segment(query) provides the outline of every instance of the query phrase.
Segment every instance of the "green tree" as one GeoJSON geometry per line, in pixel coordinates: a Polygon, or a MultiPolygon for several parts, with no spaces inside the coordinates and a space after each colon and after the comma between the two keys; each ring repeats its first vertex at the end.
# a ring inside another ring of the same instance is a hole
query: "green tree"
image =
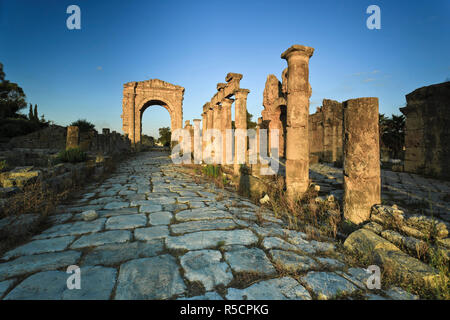
{"type": "Polygon", "coordinates": [[[30,102],[29,109],[28,118],[29,120],[33,120],[34,119],[33,108],[31,103],[30,102]]]}
{"type": "Polygon", "coordinates": [[[162,144],[164,146],[170,146],[171,142],[171,131],[169,127],[162,127],[164,128],[159,128],[159,135],[158,142],[162,144]]]}
{"type": "Polygon", "coordinates": [[[246,112],[247,128],[248,129],[255,129],[257,124],[256,122],[251,121],[251,120],[253,117],[252,113],[251,115],[247,110],[246,112]]]}
{"type": "Polygon", "coordinates": [[[38,113],[37,108],[37,104],[35,104],[34,109],[34,111],[33,120],[37,122],[39,121],[38,113]]]}
{"type": "Polygon", "coordinates": [[[89,122],[85,119],[80,119],[76,121],[71,123],[70,126],[76,126],[78,127],[80,132],[87,132],[95,129],[95,125],[89,122]]]}
{"type": "Polygon", "coordinates": [[[394,115],[390,118],[385,117],[383,114],[380,114],[379,126],[380,134],[380,147],[384,147],[389,149],[392,158],[401,159],[402,157],[403,150],[405,138],[405,134],[404,130],[405,124],[405,115],[394,115]]]}
{"type": "MultiPolygon", "coordinates": [[[[253,116],[254,115],[250,114],[247,110],[246,115],[247,125],[247,129],[255,129],[257,124],[256,122],[251,121],[251,120],[253,116]]],[[[232,121],[232,129],[235,129],[235,121],[232,121]]]]}
{"type": "Polygon", "coordinates": [[[5,80],[5,74],[3,70],[3,64],[0,63],[0,118],[16,117],[19,110],[24,109],[27,105],[25,98],[26,98],[25,94],[23,90],[18,84],[5,80]]]}

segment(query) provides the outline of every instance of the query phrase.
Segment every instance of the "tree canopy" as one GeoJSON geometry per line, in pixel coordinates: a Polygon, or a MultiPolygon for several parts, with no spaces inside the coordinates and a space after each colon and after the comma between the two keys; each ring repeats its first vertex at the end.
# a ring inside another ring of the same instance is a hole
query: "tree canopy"
{"type": "Polygon", "coordinates": [[[170,146],[171,142],[171,131],[169,127],[162,127],[164,128],[159,128],[159,135],[158,142],[162,144],[164,146],[170,146]]]}
{"type": "Polygon", "coordinates": [[[19,110],[23,109],[27,106],[25,93],[21,87],[17,84],[9,81],[5,79],[5,74],[3,70],[3,65],[4,64],[0,63],[0,118],[4,119],[5,118],[16,117],[19,110]]]}
{"type": "Polygon", "coordinates": [[[94,124],[89,122],[85,119],[80,119],[76,121],[71,123],[70,126],[76,126],[78,127],[80,132],[87,132],[95,129],[95,125],[94,124]]]}

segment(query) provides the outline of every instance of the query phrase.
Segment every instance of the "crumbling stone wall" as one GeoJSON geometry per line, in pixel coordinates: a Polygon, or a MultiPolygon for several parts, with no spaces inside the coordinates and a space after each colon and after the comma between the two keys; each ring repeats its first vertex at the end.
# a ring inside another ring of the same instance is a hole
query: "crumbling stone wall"
{"type": "Polygon", "coordinates": [[[335,162],[342,163],[343,159],[343,113],[342,104],[336,101],[328,99],[324,99],[321,107],[317,108],[317,112],[309,116],[309,133],[310,159],[313,161],[335,162]]]}
{"type": "Polygon", "coordinates": [[[22,136],[12,138],[7,145],[7,149],[19,148],[28,149],[55,149],[60,150],[65,148],[66,144],[66,127],[54,125],[35,132],[22,136]]]}
{"type": "Polygon", "coordinates": [[[449,105],[450,97],[450,82],[446,82],[420,88],[406,95],[407,106],[399,109],[406,116],[405,133],[405,153],[404,170],[408,172],[419,173],[435,176],[441,178],[450,179],[450,109],[449,105]]]}
{"type": "Polygon", "coordinates": [[[84,151],[94,153],[111,154],[127,152],[131,150],[131,142],[128,137],[120,134],[113,130],[112,134],[108,128],[103,129],[102,134],[98,134],[96,130],[92,130],[87,132],[80,132],[69,126],[67,129],[67,141],[66,148],[70,146],[70,148],[79,147],[84,151]]]}

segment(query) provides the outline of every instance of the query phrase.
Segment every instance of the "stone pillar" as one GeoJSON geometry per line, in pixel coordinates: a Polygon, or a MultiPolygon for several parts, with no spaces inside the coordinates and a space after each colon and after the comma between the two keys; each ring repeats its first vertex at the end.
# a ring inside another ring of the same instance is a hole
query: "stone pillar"
{"type": "Polygon", "coordinates": [[[203,154],[202,145],[202,138],[201,133],[200,124],[202,120],[200,119],[194,119],[193,121],[194,125],[193,126],[193,130],[191,135],[192,141],[191,140],[193,151],[193,156],[195,165],[196,164],[200,164],[202,161],[202,152],[203,154]]]}
{"type": "Polygon", "coordinates": [[[206,146],[206,144],[203,140],[203,139],[206,135],[206,131],[208,127],[207,120],[208,122],[208,117],[209,103],[208,103],[203,106],[202,121],[202,125],[201,138],[200,143],[201,141],[201,145],[202,159],[203,157],[203,153],[206,146]]]}
{"type": "Polygon", "coordinates": [[[79,147],[79,127],[77,126],[68,126],[67,129],[66,145],[66,149],[77,148],[79,147]]]}
{"type": "Polygon", "coordinates": [[[309,60],[315,50],[313,48],[300,45],[293,45],[282,54],[281,58],[286,59],[288,64],[287,81],[287,126],[286,149],[286,182],[287,194],[292,198],[300,197],[307,189],[309,185],[309,153],[308,130],[309,100],[311,93],[311,88],[309,84],[309,60]]]}
{"type": "MultiPolygon", "coordinates": [[[[191,137],[191,140],[188,145],[188,143],[187,141],[183,141],[183,151],[185,152],[189,152],[190,150],[191,154],[192,152],[193,151],[188,149],[191,148],[192,135],[191,137]]],[[[185,124],[184,129],[188,131],[190,136],[191,129],[191,125],[189,120],[185,120],[185,124]]],[[[184,135],[183,138],[184,140],[184,135]]]]}
{"type": "Polygon", "coordinates": [[[343,200],[344,212],[344,217],[356,224],[369,220],[370,216],[370,210],[373,205],[381,203],[380,155],[379,146],[379,131],[378,118],[379,120],[378,98],[359,98],[345,101],[343,105],[344,123],[344,196],[343,200]]]}
{"type": "MultiPolygon", "coordinates": [[[[230,130],[232,129],[231,110],[231,106],[234,101],[233,99],[224,98],[222,101],[221,123],[222,141],[222,165],[227,165],[226,160],[227,160],[226,156],[227,150],[226,146],[227,144],[227,138],[226,134],[228,129],[230,130]]],[[[231,154],[230,157],[231,159],[231,154]]]]}
{"type": "MultiPolygon", "coordinates": [[[[247,130],[247,106],[246,108],[247,97],[250,91],[251,90],[245,89],[240,89],[235,92],[235,129],[240,129],[247,130]]],[[[238,140],[235,134],[235,145],[234,160],[235,158],[234,165],[234,172],[237,176],[240,172],[239,171],[240,165],[237,161],[237,154],[238,140]]],[[[247,159],[247,137],[244,140],[244,148],[245,152],[242,159],[247,159]]]]}

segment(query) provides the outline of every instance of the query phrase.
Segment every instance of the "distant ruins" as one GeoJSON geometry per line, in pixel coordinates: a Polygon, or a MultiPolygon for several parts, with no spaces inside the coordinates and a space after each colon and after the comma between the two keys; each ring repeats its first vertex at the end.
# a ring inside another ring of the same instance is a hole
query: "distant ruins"
{"type": "Polygon", "coordinates": [[[450,117],[450,82],[445,82],[420,88],[406,95],[407,105],[399,110],[406,116],[405,135],[405,152],[404,171],[410,172],[419,173],[442,178],[450,179],[450,117]]]}
{"type": "MultiPolygon", "coordinates": [[[[216,84],[217,91],[210,100],[203,105],[202,120],[186,121],[184,127],[191,139],[187,149],[197,156],[197,163],[204,162],[218,164],[231,168],[235,175],[241,175],[242,164],[246,164],[251,175],[257,176],[263,165],[253,163],[251,158],[255,147],[257,157],[262,153],[279,159],[283,170],[274,174],[284,175],[287,195],[294,199],[302,196],[310,186],[309,173],[309,163],[327,162],[343,168],[344,176],[343,212],[345,217],[355,223],[366,221],[370,218],[370,207],[381,202],[379,122],[378,98],[359,98],[341,102],[325,98],[315,114],[309,114],[309,99],[311,95],[311,87],[309,83],[309,61],[315,49],[300,45],[293,45],[280,56],[287,61],[287,67],[281,72],[281,83],[274,74],[268,75],[263,94],[263,109],[255,130],[247,130],[247,97],[251,90],[240,88],[241,73],[227,73],[225,82],[216,84]],[[273,130],[278,132],[278,149],[270,149],[273,130]],[[263,129],[267,130],[267,145],[262,143],[260,134],[263,129]],[[233,103],[235,110],[234,128],[232,114],[233,103]]],[[[405,171],[437,175],[448,178],[450,170],[448,158],[450,154],[448,125],[450,114],[448,107],[450,82],[418,89],[406,96],[408,105],[400,110],[406,115],[406,140],[405,171]]],[[[140,141],[142,112],[148,107],[156,104],[164,106],[170,113],[172,131],[182,128],[182,105],[184,88],[156,79],[124,84],[123,111],[123,128],[134,145],[140,141]]],[[[180,135],[179,143],[184,139],[180,135]]]]}

